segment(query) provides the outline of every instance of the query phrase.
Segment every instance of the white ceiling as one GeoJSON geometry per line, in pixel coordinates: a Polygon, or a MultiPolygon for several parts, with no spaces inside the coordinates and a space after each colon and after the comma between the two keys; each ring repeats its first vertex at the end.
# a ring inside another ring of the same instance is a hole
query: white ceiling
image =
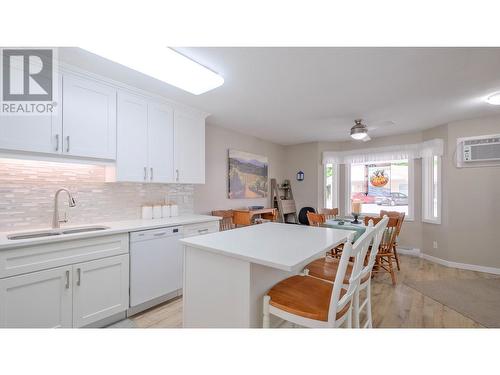
{"type": "Polygon", "coordinates": [[[348,132],[356,118],[362,118],[368,126],[379,127],[369,132],[372,137],[408,133],[457,120],[500,113],[500,106],[492,106],[484,103],[484,96],[500,90],[500,48],[305,48],[242,48],[226,47],[204,48],[176,48],[181,52],[222,75],[226,81],[223,86],[202,95],[195,96],[164,83],[76,48],[62,48],[59,53],[61,60],[85,69],[193,106],[211,113],[208,122],[282,144],[292,144],[314,141],[349,140],[348,132]]]}

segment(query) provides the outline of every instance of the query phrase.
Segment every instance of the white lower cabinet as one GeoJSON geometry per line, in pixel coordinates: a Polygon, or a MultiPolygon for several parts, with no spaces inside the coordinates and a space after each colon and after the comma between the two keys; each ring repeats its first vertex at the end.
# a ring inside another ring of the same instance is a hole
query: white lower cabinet
{"type": "Polygon", "coordinates": [[[10,275],[0,279],[0,328],[41,328],[64,327],[83,327],[127,310],[129,306],[129,252],[128,233],[97,238],[76,240],[48,245],[41,245],[4,251],[0,260],[0,275],[10,275]],[[39,269],[27,268],[22,261],[30,253],[31,264],[39,269]],[[19,275],[12,274],[16,264],[19,270],[31,270],[19,275]],[[100,258],[98,254],[114,255],[100,258]],[[47,251],[47,247],[53,247],[53,251],[47,251]],[[57,262],[72,263],[61,265],[57,262]],[[40,270],[55,265],[57,267],[40,270]],[[34,254],[39,254],[34,260],[34,254]]]}
{"type": "Polygon", "coordinates": [[[41,328],[72,327],[72,283],[71,279],[72,267],[68,266],[0,279],[0,328],[41,328]]]}
{"type": "Polygon", "coordinates": [[[128,308],[129,278],[129,255],[122,255],[78,264],[73,266],[73,327],[80,327],[85,326],[120,312],[124,311],[128,308]]]}

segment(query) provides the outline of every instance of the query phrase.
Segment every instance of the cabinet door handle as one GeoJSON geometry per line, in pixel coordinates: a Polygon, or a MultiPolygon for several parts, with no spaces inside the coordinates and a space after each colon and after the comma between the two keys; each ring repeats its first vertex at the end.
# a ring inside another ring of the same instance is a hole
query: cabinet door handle
{"type": "Polygon", "coordinates": [[[176,181],[179,181],[179,171],[180,170],[176,169],[176,181]]]}
{"type": "Polygon", "coordinates": [[[208,232],[209,229],[208,228],[206,229],[202,229],[198,230],[198,233],[208,232]]]}
{"type": "Polygon", "coordinates": [[[59,134],[56,134],[55,136],[55,140],[56,144],[55,149],[56,152],[59,151],[59,134]]]}
{"type": "Polygon", "coordinates": [[[144,167],[144,179],[146,182],[147,178],[147,169],[148,168],[144,167]]]}
{"type": "Polygon", "coordinates": [[[162,236],[167,234],[167,232],[162,232],[158,233],[155,233],[154,236],[162,236]]]}
{"type": "Polygon", "coordinates": [[[65,284],[66,289],[69,289],[70,287],[70,273],[68,269],[66,272],[66,286],[65,284]]]}
{"type": "Polygon", "coordinates": [[[66,136],[66,152],[69,152],[70,150],[70,136],[66,136]]]}
{"type": "Polygon", "coordinates": [[[150,179],[153,180],[153,169],[151,166],[150,171],[150,179]]]}
{"type": "Polygon", "coordinates": [[[77,271],[77,285],[80,286],[81,284],[81,268],[78,268],[77,271]]]}

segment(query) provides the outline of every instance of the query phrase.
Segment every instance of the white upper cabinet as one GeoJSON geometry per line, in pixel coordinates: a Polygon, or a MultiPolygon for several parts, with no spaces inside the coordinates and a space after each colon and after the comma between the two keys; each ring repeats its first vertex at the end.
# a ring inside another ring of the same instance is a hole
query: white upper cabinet
{"type": "Polygon", "coordinates": [[[116,181],[165,183],[174,182],[174,169],[173,165],[174,151],[173,109],[169,106],[150,101],[140,96],[119,92],[118,97],[118,110],[116,181]]]}
{"type": "Polygon", "coordinates": [[[88,79],[65,75],[63,81],[63,154],[72,156],[111,159],[116,159],[116,88],[88,79]]]}
{"type": "Polygon", "coordinates": [[[117,148],[116,181],[139,182],[146,182],[149,180],[148,159],[148,136],[147,132],[148,118],[148,108],[146,100],[140,97],[119,92],[118,96],[117,131],[117,148]]]}
{"type": "Polygon", "coordinates": [[[165,105],[153,104],[148,105],[148,150],[149,172],[150,182],[167,183],[174,182],[174,138],[173,109],[165,105]]]}
{"type": "Polygon", "coordinates": [[[203,116],[180,111],[174,111],[174,158],[175,180],[179,183],[205,183],[205,120],[203,116]]]}
{"type": "MultiPolygon", "coordinates": [[[[7,150],[46,153],[60,153],[62,148],[62,128],[61,103],[60,98],[54,98],[57,103],[57,109],[54,115],[0,115],[0,149],[7,150]]],[[[62,79],[59,79],[59,94],[61,93],[62,79]]]]}

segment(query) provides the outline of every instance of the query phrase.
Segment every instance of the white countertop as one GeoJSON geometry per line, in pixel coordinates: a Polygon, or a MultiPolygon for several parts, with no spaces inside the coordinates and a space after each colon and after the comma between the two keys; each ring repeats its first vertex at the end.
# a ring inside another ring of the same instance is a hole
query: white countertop
{"type": "Polygon", "coordinates": [[[291,272],[300,271],[301,267],[346,240],[349,235],[356,232],[346,230],[279,223],[266,223],[184,239],[180,240],[185,245],[258,264],[291,272]]]}
{"type": "Polygon", "coordinates": [[[90,232],[78,233],[18,240],[8,240],[7,235],[39,231],[40,230],[50,230],[50,228],[30,229],[18,231],[0,232],[0,250],[5,250],[19,247],[28,246],[78,239],[104,236],[114,234],[130,232],[181,225],[207,222],[220,220],[220,218],[215,216],[201,215],[183,215],[181,216],[163,219],[143,220],[144,219],[109,222],[103,222],[84,224],[72,224],[61,226],[62,229],[76,228],[90,226],[105,226],[110,228],[108,229],[90,232]]]}

